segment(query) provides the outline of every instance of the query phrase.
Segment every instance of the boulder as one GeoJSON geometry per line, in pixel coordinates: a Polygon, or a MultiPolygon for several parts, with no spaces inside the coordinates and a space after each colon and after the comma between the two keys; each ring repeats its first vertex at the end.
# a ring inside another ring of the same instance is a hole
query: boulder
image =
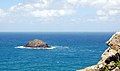
{"type": "Polygon", "coordinates": [[[27,47],[37,48],[40,47],[46,48],[51,47],[43,41],[38,39],[35,39],[30,41],[24,46],[27,47]]]}

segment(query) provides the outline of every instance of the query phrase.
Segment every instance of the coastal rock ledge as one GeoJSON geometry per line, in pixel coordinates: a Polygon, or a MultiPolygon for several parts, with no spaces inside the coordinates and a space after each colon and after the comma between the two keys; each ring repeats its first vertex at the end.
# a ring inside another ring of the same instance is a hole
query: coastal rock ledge
{"type": "Polygon", "coordinates": [[[101,56],[101,60],[95,65],[88,67],[84,69],[78,70],[76,71],[120,71],[120,32],[115,33],[107,42],[106,42],[109,47],[107,47],[109,48],[105,50],[105,51],[101,56]]]}
{"type": "Polygon", "coordinates": [[[38,48],[46,48],[51,47],[43,41],[38,39],[35,39],[30,41],[25,45],[24,44],[25,47],[38,48]]]}

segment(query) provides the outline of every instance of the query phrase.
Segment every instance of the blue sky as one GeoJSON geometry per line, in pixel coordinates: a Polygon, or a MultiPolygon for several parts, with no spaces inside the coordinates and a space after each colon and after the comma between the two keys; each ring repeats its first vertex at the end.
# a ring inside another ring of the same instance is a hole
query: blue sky
{"type": "Polygon", "coordinates": [[[120,15],[120,0],[0,0],[0,32],[112,32],[119,31],[120,29],[120,19],[119,21],[120,15]]]}
{"type": "Polygon", "coordinates": [[[24,0],[0,0],[0,8],[8,8],[14,5],[17,5],[19,3],[24,2],[24,0]]]}

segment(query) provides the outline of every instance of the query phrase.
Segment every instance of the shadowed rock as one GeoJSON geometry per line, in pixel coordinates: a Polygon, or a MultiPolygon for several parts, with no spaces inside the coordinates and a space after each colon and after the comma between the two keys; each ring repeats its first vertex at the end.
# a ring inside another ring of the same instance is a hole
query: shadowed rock
{"type": "Polygon", "coordinates": [[[116,62],[120,60],[120,54],[118,53],[116,53],[116,54],[109,57],[105,60],[105,63],[108,64],[113,61],[116,62]]]}

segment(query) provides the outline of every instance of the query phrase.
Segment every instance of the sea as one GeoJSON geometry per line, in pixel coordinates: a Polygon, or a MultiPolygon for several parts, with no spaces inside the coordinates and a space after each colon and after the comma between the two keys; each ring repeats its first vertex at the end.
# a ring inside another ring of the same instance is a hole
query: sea
{"type": "Polygon", "coordinates": [[[63,32],[57,33],[59,32],[45,32],[47,33],[39,32],[32,32],[26,33],[20,32],[14,33],[16,32],[1,32],[0,35],[0,71],[75,71],[79,69],[86,68],[84,67],[90,66],[95,64],[100,60],[101,56],[101,54],[109,47],[106,45],[106,41],[115,33],[113,32],[63,32]],[[50,48],[46,49],[33,49],[24,47],[24,45],[29,41],[34,39],[39,39],[44,41],[51,46],[50,48]]]}

